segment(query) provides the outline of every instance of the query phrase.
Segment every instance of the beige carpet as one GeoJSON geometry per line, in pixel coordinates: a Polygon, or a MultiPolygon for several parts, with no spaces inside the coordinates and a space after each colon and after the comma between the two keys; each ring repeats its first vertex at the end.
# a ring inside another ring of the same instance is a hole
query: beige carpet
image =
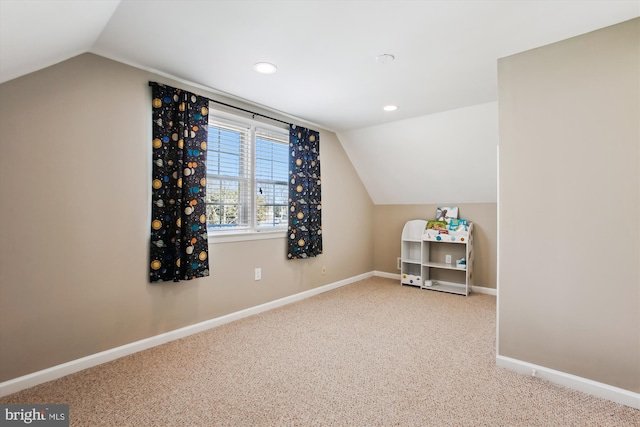
{"type": "Polygon", "coordinates": [[[640,411],[495,367],[495,297],[477,294],[466,297],[400,286],[394,279],[370,278],[321,295],[77,373],[1,399],[0,403],[70,403],[72,426],[635,426],[640,426],[640,411]]]}

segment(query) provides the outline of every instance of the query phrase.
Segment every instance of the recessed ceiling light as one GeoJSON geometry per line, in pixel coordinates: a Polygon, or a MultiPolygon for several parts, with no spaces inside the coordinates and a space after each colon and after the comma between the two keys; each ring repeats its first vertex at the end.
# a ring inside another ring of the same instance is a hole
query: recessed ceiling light
{"type": "Polygon", "coordinates": [[[388,54],[381,54],[376,57],[376,61],[379,63],[384,64],[394,61],[395,58],[394,55],[388,54]]]}
{"type": "Polygon", "coordinates": [[[398,109],[398,106],[396,105],[387,105],[383,107],[384,111],[394,111],[398,109]]]}
{"type": "Polygon", "coordinates": [[[266,62],[259,62],[255,64],[254,64],[253,68],[258,72],[264,74],[271,74],[276,72],[277,68],[276,66],[270,63],[266,62]]]}

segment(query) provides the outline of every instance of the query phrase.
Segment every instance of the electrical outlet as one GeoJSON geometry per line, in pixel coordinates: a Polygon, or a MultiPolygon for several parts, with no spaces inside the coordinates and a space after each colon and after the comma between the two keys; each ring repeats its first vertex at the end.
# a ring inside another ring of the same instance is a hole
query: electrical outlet
{"type": "Polygon", "coordinates": [[[322,266],[321,269],[321,275],[325,275],[326,273],[326,266],[322,266]]]}
{"type": "Polygon", "coordinates": [[[451,264],[452,260],[452,256],[449,254],[448,253],[445,257],[445,261],[447,264],[451,264]]]}
{"type": "Polygon", "coordinates": [[[255,279],[256,281],[261,280],[261,268],[255,268],[255,279]]]}
{"type": "Polygon", "coordinates": [[[397,257],[397,269],[400,270],[401,270],[401,257],[397,257]]]}

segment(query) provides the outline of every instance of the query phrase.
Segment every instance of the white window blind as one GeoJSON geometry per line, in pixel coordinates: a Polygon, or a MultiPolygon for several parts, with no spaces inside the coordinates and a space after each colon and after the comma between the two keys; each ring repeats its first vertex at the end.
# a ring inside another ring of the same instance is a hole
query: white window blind
{"type": "Polygon", "coordinates": [[[288,186],[288,135],[281,133],[275,133],[257,127],[255,138],[255,153],[256,199],[257,221],[258,227],[274,227],[287,224],[288,186]]]}
{"type": "Polygon", "coordinates": [[[208,227],[216,230],[233,229],[240,230],[249,228],[251,224],[251,213],[250,192],[251,186],[250,145],[250,127],[245,125],[210,116],[208,128],[207,177],[207,193],[206,198],[208,227]]]}
{"type": "Polygon", "coordinates": [[[289,138],[287,130],[267,126],[252,120],[230,120],[236,116],[225,113],[223,117],[216,115],[217,111],[210,110],[208,129],[207,186],[207,224],[210,233],[220,233],[232,231],[242,232],[287,229],[289,138]]]}

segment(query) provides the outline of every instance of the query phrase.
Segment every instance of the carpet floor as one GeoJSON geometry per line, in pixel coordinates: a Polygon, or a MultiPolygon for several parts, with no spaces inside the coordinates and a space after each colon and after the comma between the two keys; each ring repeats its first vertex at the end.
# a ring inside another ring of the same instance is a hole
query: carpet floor
{"type": "Polygon", "coordinates": [[[395,280],[373,277],[264,313],[256,315],[55,380],[0,399],[0,403],[69,404],[71,426],[533,426],[640,426],[640,411],[495,366],[496,298],[477,293],[467,297],[404,287],[395,280]]]}

